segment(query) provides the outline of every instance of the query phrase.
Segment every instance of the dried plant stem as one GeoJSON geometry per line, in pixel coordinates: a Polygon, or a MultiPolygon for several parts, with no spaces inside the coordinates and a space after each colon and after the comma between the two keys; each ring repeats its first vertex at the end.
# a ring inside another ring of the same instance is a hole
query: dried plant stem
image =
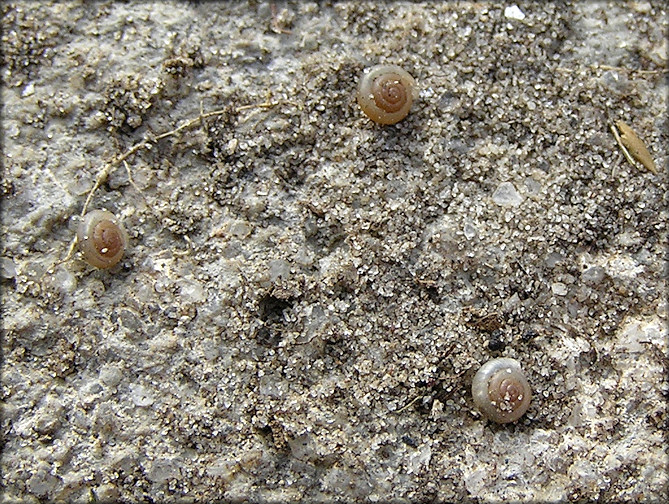
{"type": "MultiPolygon", "coordinates": [[[[107,162],[98,173],[93,185],[88,193],[79,217],[83,217],[86,213],[94,195],[99,187],[106,181],[109,176],[122,162],[126,168],[129,180],[132,186],[141,193],[140,189],[133,181],[130,167],[127,162],[128,158],[144,148],[149,149],[159,141],[176,135],[182,132],[204,123],[205,119],[222,115],[230,112],[230,109],[226,108],[203,113],[201,110],[197,117],[192,118],[175,128],[155,136],[146,137],[141,141],[134,145],[124,152],[107,162]]],[[[276,106],[280,102],[274,102],[269,99],[265,102],[240,106],[233,110],[237,113],[252,109],[267,109],[276,106]]],[[[70,260],[74,253],[77,241],[77,237],[75,235],[69,246],[66,256],[61,260],[53,264],[47,271],[52,271],[54,267],[70,260]]]]}

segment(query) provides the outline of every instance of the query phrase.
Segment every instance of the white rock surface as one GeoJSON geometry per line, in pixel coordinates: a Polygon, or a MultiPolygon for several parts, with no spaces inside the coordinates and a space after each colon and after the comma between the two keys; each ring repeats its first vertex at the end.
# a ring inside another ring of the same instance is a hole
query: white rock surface
{"type": "Polygon", "coordinates": [[[589,2],[498,5],[475,2],[11,2],[2,4],[3,164],[1,223],[3,457],[0,462],[3,502],[198,502],[656,502],[666,494],[667,215],[666,10],[661,3],[589,2]],[[473,374],[483,362],[498,355],[519,359],[535,393],[529,412],[515,425],[491,425],[475,409],[469,392],[473,374]],[[416,78],[421,91],[407,118],[391,128],[374,125],[359,110],[354,94],[363,69],[382,62],[401,64],[416,78]],[[131,247],[119,265],[107,271],[93,270],[76,254],[64,261],[89,189],[101,177],[90,206],[115,212],[129,232],[131,247]],[[617,119],[626,120],[645,142],[662,172],[656,175],[626,162],[608,128],[617,119]]]}

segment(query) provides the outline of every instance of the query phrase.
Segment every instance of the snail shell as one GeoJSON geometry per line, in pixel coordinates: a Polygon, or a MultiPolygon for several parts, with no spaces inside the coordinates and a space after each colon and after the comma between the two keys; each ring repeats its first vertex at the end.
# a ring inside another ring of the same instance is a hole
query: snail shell
{"type": "Polygon", "coordinates": [[[127,233],[113,214],[105,210],[93,210],[84,216],[78,226],[77,235],[79,246],[85,260],[90,264],[98,268],[110,268],[119,262],[123,255],[128,242],[127,233]]]}
{"type": "Polygon", "coordinates": [[[477,372],[472,382],[472,394],[474,402],[479,410],[489,419],[498,423],[505,423],[517,421],[528,409],[531,399],[531,390],[528,382],[521,369],[520,363],[514,359],[508,358],[496,358],[485,363],[477,372]]]}
{"type": "Polygon", "coordinates": [[[407,116],[411,107],[413,100],[418,97],[418,91],[416,83],[413,77],[399,66],[391,65],[379,65],[372,68],[361,79],[358,89],[357,100],[364,113],[376,123],[390,125],[398,122],[407,116]]]}

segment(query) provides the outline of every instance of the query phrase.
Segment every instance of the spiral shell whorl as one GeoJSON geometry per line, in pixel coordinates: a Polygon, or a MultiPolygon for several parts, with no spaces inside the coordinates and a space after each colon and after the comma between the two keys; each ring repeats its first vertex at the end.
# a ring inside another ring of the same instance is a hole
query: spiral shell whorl
{"type": "Polygon", "coordinates": [[[515,359],[507,358],[497,358],[489,361],[482,366],[476,374],[472,383],[472,394],[474,402],[479,410],[489,419],[498,423],[505,423],[517,421],[528,410],[531,399],[531,390],[528,382],[522,371],[519,363],[515,359]]]}
{"type": "Polygon", "coordinates": [[[96,267],[105,269],[113,266],[119,262],[123,255],[128,242],[127,234],[113,214],[104,210],[95,210],[86,214],[79,224],[77,232],[78,242],[84,258],[88,263],[96,267]]]}
{"type": "Polygon", "coordinates": [[[400,67],[393,65],[380,65],[373,68],[363,76],[358,89],[357,99],[362,110],[372,120],[380,124],[395,124],[407,116],[413,101],[419,95],[414,78],[400,67]]]}
{"type": "Polygon", "coordinates": [[[379,108],[389,113],[393,113],[399,111],[405,104],[408,99],[412,99],[407,97],[407,91],[401,81],[399,76],[395,74],[386,74],[377,78],[372,85],[372,93],[374,101],[379,108]]]}

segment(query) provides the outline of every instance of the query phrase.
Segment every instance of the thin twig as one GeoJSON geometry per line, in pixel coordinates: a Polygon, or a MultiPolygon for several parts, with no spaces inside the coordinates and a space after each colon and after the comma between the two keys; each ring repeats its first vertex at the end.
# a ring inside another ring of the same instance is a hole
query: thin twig
{"type": "Polygon", "coordinates": [[[416,397],[411,401],[403,407],[397,411],[397,414],[401,413],[405,410],[410,407],[414,404],[420,399],[424,397],[424,395],[420,395],[416,397]]]}
{"type": "MultiPolygon", "coordinates": [[[[88,193],[79,217],[84,217],[95,193],[100,186],[122,162],[126,168],[130,184],[142,195],[142,192],[132,179],[130,168],[126,160],[140,150],[145,148],[149,148],[160,140],[173,136],[194,126],[200,124],[204,124],[204,119],[229,113],[229,109],[220,109],[204,113],[200,104],[200,111],[198,116],[187,121],[181,125],[171,130],[152,137],[147,137],[124,152],[110,160],[101,170],[98,174],[92,187],[88,193]]],[[[263,108],[272,108],[281,102],[271,102],[269,96],[267,101],[256,104],[243,105],[233,110],[237,113],[250,109],[263,108]]],[[[76,234],[70,244],[66,256],[61,260],[56,262],[44,272],[52,272],[55,267],[71,259],[74,253],[77,241],[76,234]]]]}

